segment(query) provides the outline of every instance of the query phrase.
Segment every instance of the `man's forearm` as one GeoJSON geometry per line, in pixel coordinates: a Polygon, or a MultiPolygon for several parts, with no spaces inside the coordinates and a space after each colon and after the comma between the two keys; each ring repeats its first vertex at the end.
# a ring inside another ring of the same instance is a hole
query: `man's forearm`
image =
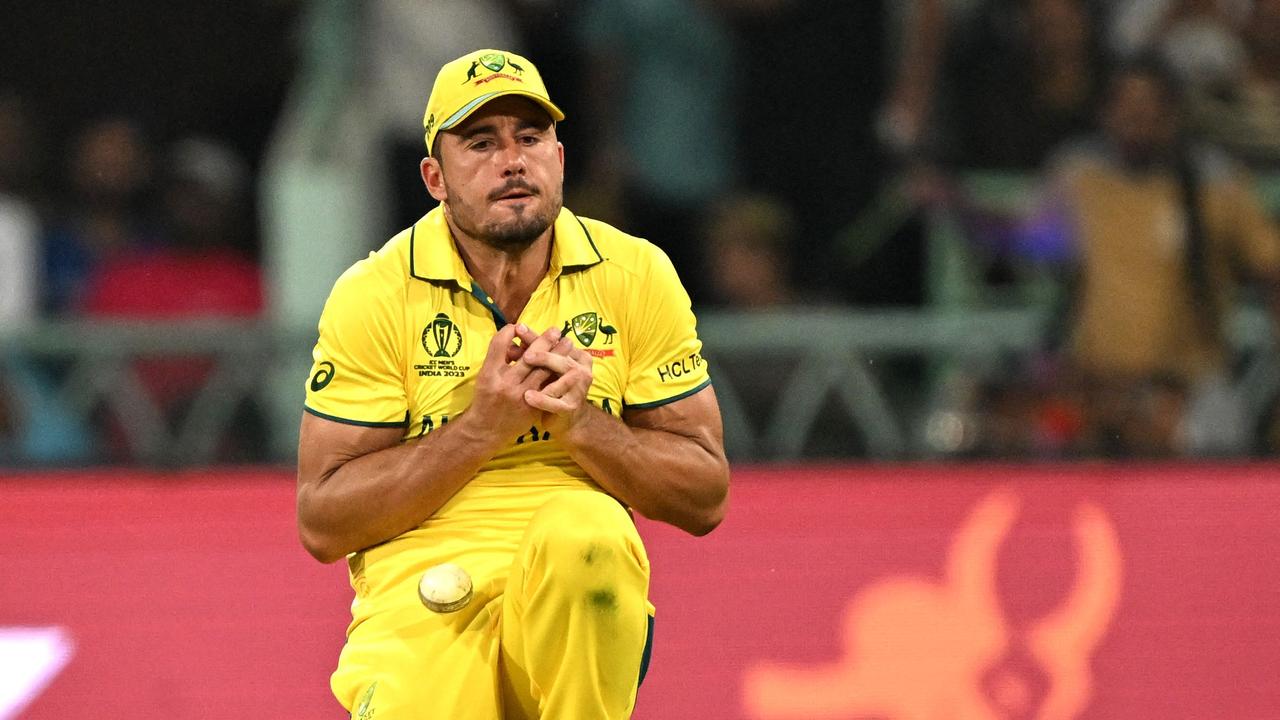
{"type": "Polygon", "coordinates": [[[437,511],[522,429],[540,414],[523,402],[524,395],[544,385],[551,372],[519,361],[523,352],[558,354],[571,349],[553,328],[539,337],[523,326],[506,325],[490,341],[483,364],[475,379],[472,401],[465,412],[421,438],[403,444],[398,430],[386,428],[360,428],[304,414],[300,435],[297,512],[302,543],[315,558],[327,562],[386,541],[418,526],[437,511]],[[512,342],[520,331],[528,349],[523,350],[512,342]]]}
{"type": "Polygon", "coordinates": [[[471,426],[464,413],[454,421],[418,439],[353,458],[300,489],[298,496],[298,514],[303,543],[316,559],[331,562],[351,553],[387,541],[417,526],[441,507],[500,449],[492,434],[471,426]]]}
{"type": "Polygon", "coordinates": [[[696,535],[703,535],[715,528],[723,517],[728,487],[728,468],[725,458],[711,438],[682,436],[665,430],[634,427],[592,406],[585,419],[565,434],[563,441],[571,457],[603,488],[647,518],[668,523],[696,535]]]}

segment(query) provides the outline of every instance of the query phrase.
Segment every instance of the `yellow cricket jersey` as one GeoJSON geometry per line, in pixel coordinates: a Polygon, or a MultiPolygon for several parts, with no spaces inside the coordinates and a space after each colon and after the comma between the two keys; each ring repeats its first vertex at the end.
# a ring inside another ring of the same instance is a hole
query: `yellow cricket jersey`
{"type": "MultiPolygon", "coordinates": [[[[517,319],[505,317],[472,279],[456,249],[441,208],[437,208],[345,272],[335,284],[321,317],[305,405],[307,412],[332,421],[364,426],[403,427],[406,442],[438,429],[467,409],[489,342],[500,327],[517,319]]],[[[578,217],[566,209],[555,220],[550,267],[519,319],[539,333],[554,325],[594,357],[590,402],[617,416],[625,408],[655,407],[691,395],[710,383],[688,298],[670,261],[657,247],[600,222],[578,217]]],[[[599,489],[546,430],[532,426],[496,456],[442,508],[419,527],[369,552],[370,557],[395,555],[416,566],[415,547],[434,558],[477,545],[513,550],[530,515],[555,491],[599,489]]]]}

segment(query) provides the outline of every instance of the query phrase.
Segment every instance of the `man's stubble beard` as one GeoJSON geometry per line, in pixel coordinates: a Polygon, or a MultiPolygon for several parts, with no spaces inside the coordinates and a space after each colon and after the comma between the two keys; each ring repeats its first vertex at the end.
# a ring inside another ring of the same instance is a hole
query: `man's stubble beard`
{"type": "MultiPolygon", "coordinates": [[[[557,189],[550,202],[541,206],[542,212],[518,212],[513,220],[482,225],[472,221],[471,207],[454,201],[445,201],[449,217],[462,233],[500,251],[507,252],[520,251],[530,246],[553,224],[563,205],[563,190],[557,189]]],[[[546,197],[540,194],[537,198],[546,197]]]]}

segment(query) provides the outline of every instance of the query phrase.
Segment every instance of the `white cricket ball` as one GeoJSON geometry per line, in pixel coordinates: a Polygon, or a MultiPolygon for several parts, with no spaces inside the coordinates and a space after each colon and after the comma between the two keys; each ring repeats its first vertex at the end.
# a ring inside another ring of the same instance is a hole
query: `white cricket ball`
{"type": "Polygon", "coordinates": [[[450,613],[461,609],[469,603],[472,597],[472,581],[468,573],[461,567],[452,563],[443,563],[434,566],[425,571],[420,581],[418,590],[420,599],[427,608],[438,613],[450,613]]]}

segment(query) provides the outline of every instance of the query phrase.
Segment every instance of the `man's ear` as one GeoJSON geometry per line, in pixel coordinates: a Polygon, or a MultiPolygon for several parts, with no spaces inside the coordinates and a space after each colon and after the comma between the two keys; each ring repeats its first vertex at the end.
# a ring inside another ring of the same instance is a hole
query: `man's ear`
{"type": "Polygon", "coordinates": [[[443,169],[438,160],[432,157],[426,157],[421,160],[420,171],[424,184],[428,192],[436,201],[443,202],[448,198],[443,178],[443,169]]]}

